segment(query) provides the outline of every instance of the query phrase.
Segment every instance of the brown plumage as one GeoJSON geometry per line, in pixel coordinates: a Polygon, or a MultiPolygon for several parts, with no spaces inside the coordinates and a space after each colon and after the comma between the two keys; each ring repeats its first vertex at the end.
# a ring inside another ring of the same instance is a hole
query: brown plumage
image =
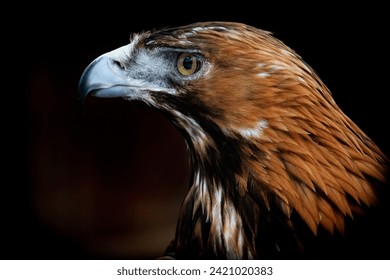
{"type": "Polygon", "coordinates": [[[133,35],[130,44],[97,58],[85,71],[80,82],[81,98],[86,97],[89,93],[103,97],[123,97],[130,100],[140,100],[164,113],[177,127],[184,136],[189,149],[191,172],[190,186],[179,216],[176,236],[168,253],[176,258],[230,258],[234,259],[287,256],[293,256],[302,252],[306,237],[315,238],[319,231],[344,233],[346,219],[360,213],[365,208],[376,204],[381,186],[386,180],[387,159],[375,144],[336,105],[329,90],[313,70],[292,50],[267,32],[243,24],[224,22],[204,22],[177,28],[169,28],[133,35]]]}

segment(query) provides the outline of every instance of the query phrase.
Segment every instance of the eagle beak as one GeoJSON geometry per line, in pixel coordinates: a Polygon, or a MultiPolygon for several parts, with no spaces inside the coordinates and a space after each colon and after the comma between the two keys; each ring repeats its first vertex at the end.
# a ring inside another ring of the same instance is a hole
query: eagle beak
{"type": "Polygon", "coordinates": [[[80,79],[78,87],[79,100],[83,103],[88,96],[91,95],[98,97],[109,98],[124,97],[129,96],[130,92],[131,92],[127,72],[123,66],[122,59],[126,54],[126,50],[128,46],[124,46],[113,51],[102,55],[94,60],[89,65],[84,71],[80,79]]]}

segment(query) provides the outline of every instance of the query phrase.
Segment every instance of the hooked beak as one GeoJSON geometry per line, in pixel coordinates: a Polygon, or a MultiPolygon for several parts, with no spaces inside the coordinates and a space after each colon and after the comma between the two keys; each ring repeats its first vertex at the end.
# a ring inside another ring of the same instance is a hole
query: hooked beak
{"type": "Polygon", "coordinates": [[[126,50],[128,49],[128,45],[127,45],[100,56],[90,63],[88,67],[84,71],[80,79],[78,87],[79,100],[83,103],[88,96],[91,95],[98,97],[106,98],[131,97],[135,94],[135,89],[139,88],[139,81],[130,78],[125,68],[123,62],[126,57],[126,50]]]}

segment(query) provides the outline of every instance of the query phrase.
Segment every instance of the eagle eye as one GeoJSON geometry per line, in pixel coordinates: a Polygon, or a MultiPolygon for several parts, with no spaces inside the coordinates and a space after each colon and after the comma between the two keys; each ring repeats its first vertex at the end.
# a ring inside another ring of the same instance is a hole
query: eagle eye
{"type": "Polygon", "coordinates": [[[188,53],[182,53],[178,56],[177,63],[177,68],[179,73],[184,76],[189,76],[195,73],[200,70],[201,66],[201,60],[196,55],[188,53]]]}

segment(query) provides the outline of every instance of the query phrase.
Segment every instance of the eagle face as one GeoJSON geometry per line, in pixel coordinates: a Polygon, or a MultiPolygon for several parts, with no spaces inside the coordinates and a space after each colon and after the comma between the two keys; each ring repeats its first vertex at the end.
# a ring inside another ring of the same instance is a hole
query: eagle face
{"type": "MultiPolygon", "coordinates": [[[[98,97],[122,97],[132,100],[140,100],[169,114],[181,113],[192,120],[199,122],[209,121],[223,129],[224,134],[244,137],[257,134],[267,124],[265,111],[261,117],[259,106],[272,106],[266,93],[268,86],[276,84],[274,80],[288,70],[290,61],[283,62],[277,57],[291,56],[290,60],[294,60],[298,58],[292,51],[270,36],[268,32],[255,29],[245,25],[229,23],[203,23],[180,28],[173,28],[133,35],[131,43],[99,57],[86,70],[81,80],[80,88],[88,88],[83,97],[90,93],[98,97]],[[244,37],[243,32],[248,33],[244,37]],[[244,120],[247,126],[243,125],[244,120]]],[[[298,70],[304,76],[304,71],[310,71],[303,63],[298,70]]]]}
{"type": "Polygon", "coordinates": [[[330,233],[344,231],[345,219],[352,216],[360,206],[376,204],[377,198],[377,186],[385,181],[386,158],[370,139],[339,109],[327,88],[312,69],[292,50],[267,32],[244,24],[225,22],[203,22],[176,28],[168,28],[133,35],[129,44],[98,57],[85,69],[79,84],[80,99],[84,99],[89,95],[100,97],[120,97],[130,100],[139,100],[161,111],[174,123],[188,144],[191,169],[190,187],[181,211],[171,253],[177,258],[221,258],[236,259],[266,257],[268,250],[279,253],[285,249],[301,251],[297,227],[302,224],[314,237],[320,228],[330,233]],[[292,249],[286,245],[292,240],[298,245],[292,249]]]}

